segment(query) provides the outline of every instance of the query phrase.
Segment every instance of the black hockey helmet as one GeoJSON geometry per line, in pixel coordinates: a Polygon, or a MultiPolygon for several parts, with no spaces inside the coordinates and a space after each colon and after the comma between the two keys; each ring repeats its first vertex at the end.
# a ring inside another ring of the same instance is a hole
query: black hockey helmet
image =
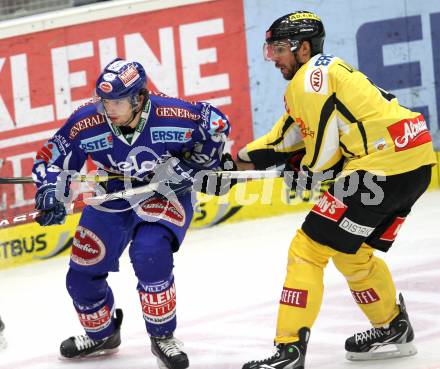
{"type": "Polygon", "coordinates": [[[325,36],[324,26],[320,18],[312,12],[308,11],[297,11],[283,16],[274,21],[273,23],[266,32],[266,43],[270,44],[275,41],[286,39],[289,39],[293,45],[292,51],[295,51],[301,41],[308,40],[311,45],[312,56],[323,52],[323,47],[325,36]]]}

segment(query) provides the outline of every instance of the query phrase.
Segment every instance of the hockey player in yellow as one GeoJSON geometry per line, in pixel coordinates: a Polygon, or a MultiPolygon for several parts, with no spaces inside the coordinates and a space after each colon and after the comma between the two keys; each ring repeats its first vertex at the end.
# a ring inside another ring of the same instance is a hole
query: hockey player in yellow
{"type": "Polygon", "coordinates": [[[323,270],[330,259],[346,279],[354,299],[374,327],[366,331],[355,334],[345,342],[348,360],[365,360],[413,355],[417,352],[413,343],[414,333],[401,295],[396,303],[396,291],[392,277],[384,261],[374,255],[375,250],[388,251],[412,206],[428,187],[435,158],[430,135],[423,115],[401,106],[393,95],[378,87],[363,74],[336,56],[323,54],[324,26],[316,14],[306,11],[297,11],[277,19],[266,32],[265,57],[279,68],[284,78],[289,81],[285,94],[286,111],[268,134],[244,147],[238,154],[239,169],[261,169],[280,163],[293,153],[294,160],[288,161],[285,180],[295,188],[310,189],[317,175],[324,179],[337,178],[312,209],[289,247],[287,273],[280,301],[275,342],[277,352],[267,359],[246,363],[242,369],[303,369],[310,330],[319,312],[323,294],[323,270]]]}

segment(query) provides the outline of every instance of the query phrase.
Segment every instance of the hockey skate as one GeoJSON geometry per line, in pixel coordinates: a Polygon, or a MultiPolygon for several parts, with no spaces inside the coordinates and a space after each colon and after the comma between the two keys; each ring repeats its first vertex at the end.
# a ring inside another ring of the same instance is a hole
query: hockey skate
{"type": "Polygon", "coordinates": [[[109,354],[116,352],[121,342],[120,333],[120,329],[123,317],[122,309],[116,309],[116,328],[112,335],[101,340],[93,340],[86,335],[82,335],[71,337],[62,342],[60,348],[60,353],[64,358],[75,359],[87,357],[91,357],[109,354]]]}
{"type": "Polygon", "coordinates": [[[373,328],[367,331],[355,334],[346,340],[345,346],[347,360],[356,361],[380,359],[408,356],[415,355],[418,351],[412,342],[414,338],[414,333],[407,314],[403,298],[399,293],[399,300],[400,314],[389,323],[387,327],[373,328]]]}
{"type": "Polygon", "coordinates": [[[307,345],[310,334],[310,329],[304,327],[299,330],[300,341],[292,343],[281,344],[277,344],[275,354],[268,358],[263,360],[251,361],[243,365],[242,369],[304,369],[304,365],[307,345]]]}
{"type": "Polygon", "coordinates": [[[186,353],[181,350],[182,343],[172,336],[164,338],[150,337],[151,343],[151,350],[153,354],[157,357],[159,368],[164,369],[184,369],[189,367],[189,362],[186,353]]]}

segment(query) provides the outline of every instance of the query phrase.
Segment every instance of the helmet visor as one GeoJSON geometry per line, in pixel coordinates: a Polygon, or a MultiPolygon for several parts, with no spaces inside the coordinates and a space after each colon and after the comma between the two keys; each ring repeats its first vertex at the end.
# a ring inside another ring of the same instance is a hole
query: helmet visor
{"type": "Polygon", "coordinates": [[[93,101],[97,106],[100,113],[106,112],[108,114],[114,113],[126,110],[127,108],[131,108],[133,104],[133,96],[127,96],[122,98],[116,99],[109,99],[103,98],[99,96],[95,93],[93,101]]]}
{"type": "Polygon", "coordinates": [[[287,55],[291,52],[294,52],[300,45],[300,41],[296,40],[279,40],[281,41],[266,42],[263,46],[263,56],[266,61],[273,61],[278,58],[287,55]]]}

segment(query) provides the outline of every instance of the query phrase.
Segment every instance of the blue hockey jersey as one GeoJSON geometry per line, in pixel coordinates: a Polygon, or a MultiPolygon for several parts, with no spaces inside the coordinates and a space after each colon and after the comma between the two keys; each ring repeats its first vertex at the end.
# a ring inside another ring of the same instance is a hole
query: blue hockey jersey
{"type": "MultiPolygon", "coordinates": [[[[58,175],[64,170],[80,171],[88,157],[100,168],[112,173],[117,173],[143,180],[149,178],[158,164],[171,157],[177,157],[189,168],[192,176],[202,169],[218,169],[226,138],[230,130],[230,125],[224,114],[210,104],[202,102],[193,103],[155,93],[151,93],[142,113],[140,120],[134,132],[125,135],[118,126],[114,126],[99,105],[91,102],[77,109],[65,123],[37,154],[33,170],[33,177],[37,187],[49,183],[56,183],[58,175]]],[[[109,183],[109,192],[123,189],[124,182],[112,179],[109,183]]]]}

